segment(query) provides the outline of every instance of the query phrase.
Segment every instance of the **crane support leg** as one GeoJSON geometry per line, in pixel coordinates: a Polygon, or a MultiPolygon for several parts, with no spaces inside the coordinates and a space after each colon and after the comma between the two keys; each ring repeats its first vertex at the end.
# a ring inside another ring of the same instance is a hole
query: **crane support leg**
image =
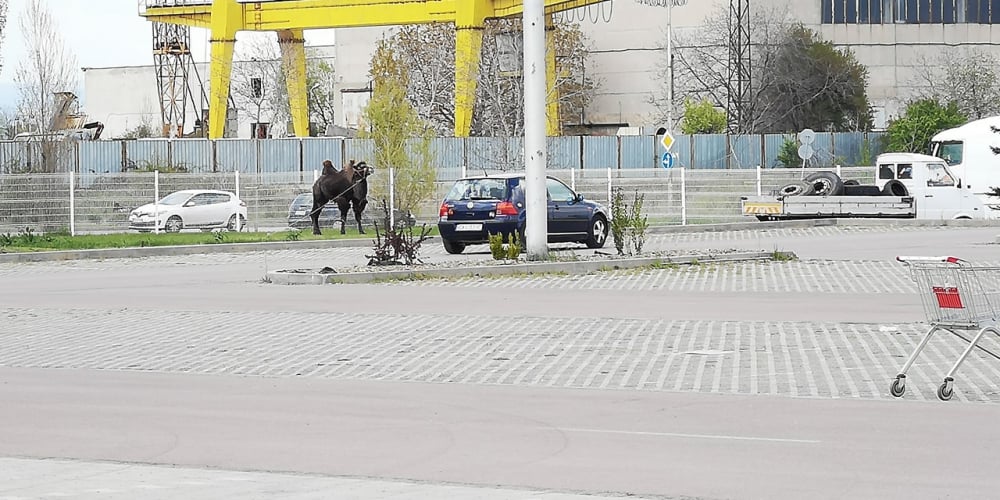
{"type": "Polygon", "coordinates": [[[455,127],[454,132],[456,137],[467,137],[471,134],[472,117],[475,101],[483,36],[483,27],[460,27],[456,34],[455,75],[455,127]]]}
{"type": "Polygon", "coordinates": [[[306,85],[306,64],[303,29],[279,30],[278,35],[279,45],[281,49],[283,65],[286,77],[286,84],[292,121],[295,137],[309,137],[309,118],[306,85]]]}
{"type": "Polygon", "coordinates": [[[546,51],[546,76],[547,88],[546,111],[546,132],[549,137],[560,135],[559,97],[557,82],[556,51],[557,47],[555,39],[555,28],[553,23],[552,14],[545,15],[546,51]]]}
{"type": "Polygon", "coordinates": [[[212,37],[211,44],[211,83],[209,99],[209,138],[215,139],[224,137],[227,116],[229,89],[230,88],[232,63],[235,41],[235,33],[229,39],[212,37]]]}
{"type": "Polygon", "coordinates": [[[211,45],[209,115],[209,139],[223,138],[225,132],[235,39],[236,32],[242,27],[243,19],[243,13],[242,6],[234,0],[213,0],[211,7],[211,45]]]}

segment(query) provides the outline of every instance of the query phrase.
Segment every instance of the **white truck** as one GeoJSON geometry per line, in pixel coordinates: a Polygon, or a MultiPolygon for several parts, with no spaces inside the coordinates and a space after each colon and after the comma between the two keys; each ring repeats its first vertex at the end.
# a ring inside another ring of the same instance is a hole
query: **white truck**
{"type": "Polygon", "coordinates": [[[993,205],[993,209],[1000,209],[1000,197],[994,196],[1000,186],[1000,116],[995,116],[969,122],[959,127],[942,131],[931,138],[931,154],[944,160],[955,175],[962,179],[963,187],[971,190],[988,205],[993,205]]]}
{"type": "Polygon", "coordinates": [[[845,186],[834,172],[822,172],[806,178],[809,182],[786,185],[773,196],[741,196],[742,215],[756,217],[760,220],[813,219],[820,218],[900,218],[923,219],[1000,219],[1000,210],[992,209],[970,190],[962,187],[964,180],[954,175],[942,158],[914,153],[886,153],[877,158],[877,184],[873,186],[845,186]]]}

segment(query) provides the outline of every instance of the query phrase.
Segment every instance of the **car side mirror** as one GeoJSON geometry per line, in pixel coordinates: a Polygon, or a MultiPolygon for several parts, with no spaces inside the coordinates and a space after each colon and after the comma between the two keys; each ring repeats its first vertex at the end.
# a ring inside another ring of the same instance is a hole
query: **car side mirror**
{"type": "Polygon", "coordinates": [[[193,201],[188,201],[182,206],[187,207],[191,207],[195,205],[193,201]]]}
{"type": "Polygon", "coordinates": [[[579,193],[576,196],[576,201],[578,202],[582,202],[584,199],[584,195],[579,193]]]}

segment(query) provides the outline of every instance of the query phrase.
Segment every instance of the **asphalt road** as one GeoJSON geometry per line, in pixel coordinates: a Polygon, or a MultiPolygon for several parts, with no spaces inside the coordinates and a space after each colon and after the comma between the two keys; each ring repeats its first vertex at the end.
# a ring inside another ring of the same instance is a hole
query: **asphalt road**
{"type": "MultiPolygon", "coordinates": [[[[551,493],[710,498],[993,498],[1000,485],[991,460],[1000,435],[993,424],[1000,415],[1000,362],[974,355],[960,373],[956,399],[944,404],[932,396],[938,378],[954,359],[961,344],[935,345],[913,370],[905,399],[887,397],[888,381],[925,327],[918,297],[895,254],[951,254],[976,261],[997,262],[997,229],[814,228],[810,229],[664,235],[651,239],[650,249],[773,249],[795,252],[803,261],[557,277],[487,279],[366,285],[278,286],[260,282],[266,269],[357,265],[367,248],[0,265],[0,456],[27,460],[3,462],[0,498],[129,498],[123,474],[140,463],[171,466],[143,472],[180,498],[245,498],[246,488],[191,492],[168,487],[180,470],[256,473],[259,498],[292,497],[293,482],[267,483],[281,473],[305,474],[304,478],[361,478],[361,491],[319,484],[301,495],[352,498],[384,488],[378,480],[401,480],[400,497],[443,498],[449,484],[488,488],[502,498],[534,498],[551,493]],[[120,469],[78,476],[49,471],[57,457],[78,464],[120,464],[120,469]],[[51,483],[30,478],[42,469],[54,475],[51,483]]],[[[429,262],[485,261],[487,253],[453,256],[428,248],[429,262]]],[[[450,497],[476,497],[474,489],[450,497]]]]}

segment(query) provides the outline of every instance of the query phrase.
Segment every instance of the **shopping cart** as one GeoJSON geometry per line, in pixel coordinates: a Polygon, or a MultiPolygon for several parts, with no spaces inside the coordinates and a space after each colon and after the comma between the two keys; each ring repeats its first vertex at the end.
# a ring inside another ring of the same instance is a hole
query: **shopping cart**
{"type": "Polygon", "coordinates": [[[951,333],[969,343],[955,364],[951,367],[937,391],[938,398],[946,402],[953,396],[953,376],[972,350],[977,347],[993,357],[1000,359],[998,355],[977,344],[988,330],[1000,336],[998,325],[1000,310],[1000,267],[977,266],[956,257],[911,257],[901,256],[896,259],[907,265],[918,288],[926,316],[931,328],[923,337],[890,386],[890,393],[897,398],[904,394],[906,374],[919,354],[925,347],[934,333],[941,330],[951,333]],[[963,331],[979,331],[971,340],[958,332],[963,331]]]}

